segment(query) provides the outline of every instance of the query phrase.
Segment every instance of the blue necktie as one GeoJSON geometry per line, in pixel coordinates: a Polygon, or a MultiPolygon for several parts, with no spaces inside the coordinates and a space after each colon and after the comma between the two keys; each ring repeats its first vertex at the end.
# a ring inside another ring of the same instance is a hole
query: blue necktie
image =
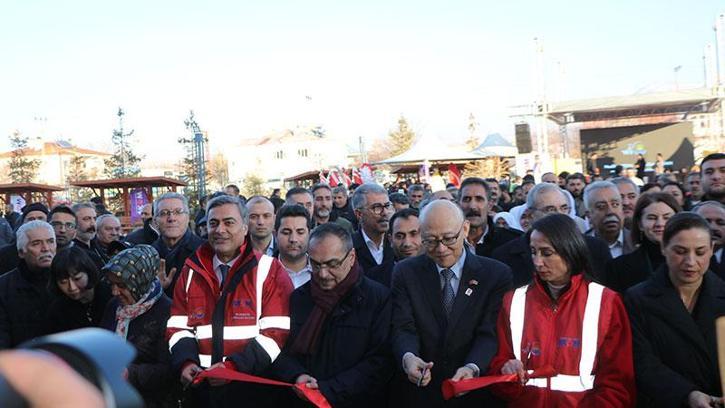
{"type": "Polygon", "coordinates": [[[227,274],[230,268],[230,266],[226,264],[221,264],[219,267],[220,272],[221,276],[220,287],[223,287],[226,279],[227,274]]]}
{"type": "Polygon", "coordinates": [[[454,275],[453,271],[450,269],[444,269],[442,272],[443,281],[442,294],[442,298],[443,306],[447,316],[449,316],[453,307],[455,295],[451,282],[454,275]]]}

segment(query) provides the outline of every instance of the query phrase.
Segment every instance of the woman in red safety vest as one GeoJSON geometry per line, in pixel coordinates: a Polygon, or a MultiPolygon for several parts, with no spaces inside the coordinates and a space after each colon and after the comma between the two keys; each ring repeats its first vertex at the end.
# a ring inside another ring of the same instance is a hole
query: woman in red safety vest
{"type": "Polygon", "coordinates": [[[490,374],[518,374],[520,382],[495,385],[491,390],[512,407],[632,407],[636,402],[631,330],[626,312],[619,294],[587,278],[591,269],[586,242],[573,221],[567,215],[553,214],[540,219],[531,226],[530,237],[531,254],[536,271],[533,282],[508,293],[504,297],[497,325],[499,349],[490,366],[490,374]],[[528,374],[545,367],[553,367],[554,375],[547,378],[528,378],[528,374]]]}

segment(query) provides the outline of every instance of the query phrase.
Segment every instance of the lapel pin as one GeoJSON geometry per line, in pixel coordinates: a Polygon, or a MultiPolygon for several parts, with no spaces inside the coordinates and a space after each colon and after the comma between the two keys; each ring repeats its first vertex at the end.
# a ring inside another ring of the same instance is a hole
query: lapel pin
{"type": "Polygon", "coordinates": [[[470,296],[472,294],[473,290],[471,288],[467,288],[465,292],[466,297],[467,296],[470,296]]]}
{"type": "Polygon", "coordinates": [[[471,279],[473,280],[470,280],[468,284],[470,285],[468,286],[476,286],[480,283],[475,279],[471,279]]]}

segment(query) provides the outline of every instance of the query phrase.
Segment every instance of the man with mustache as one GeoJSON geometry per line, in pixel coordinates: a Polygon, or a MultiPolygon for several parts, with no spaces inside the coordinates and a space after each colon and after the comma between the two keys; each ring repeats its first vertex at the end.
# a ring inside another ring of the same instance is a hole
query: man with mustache
{"type": "Polygon", "coordinates": [[[483,178],[470,177],[463,180],[460,187],[458,203],[470,225],[469,231],[465,242],[474,250],[477,255],[490,257],[494,250],[504,244],[520,236],[520,232],[495,226],[493,218],[489,216],[489,200],[491,196],[490,185],[483,178]]]}
{"type": "Polygon", "coordinates": [[[390,219],[390,227],[389,236],[394,255],[394,259],[383,263],[368,270],[366,276],[390,288],[392,281],[392,274],[395,264],[407,258],[419,255],[423,253],[422,240],[421,242],[419,219],[419,211],[412,208],[406,208],[396,212],[390,219]]]}
{"type": "Polygon", "coordinates": [[[386,238],[386,234],[389,228],[389,221],[394,211],[393,205],[390,201],[386,190],[382,186],[372,183],[365,183],[358,187],[352,197],[352,204],[359,221],[360,229],[353,234],[353,242],[359,263],[364,271],[387,262],[391,262],[394,258],[393,250],[386,238]]]}
{"type": "Polygon", "coordinates": [[[566,190],[569,191],[574,198],[576,207],[576,215],[583,218],[585,214],[585,207],[582,196],[583,195],[583,191],[586,186],[586,181],[584,175],[580,173],[575,173],[570,175],[566,179],[566,190]]]}
{"type": "Polygon", "coordinates": [[[419,184],[414,184],[409,187],[407,192],[410,203],[410,207],[413,208],[418,209],[421,203],[426,197],[426,192],[424,186],[419,184]]]}
{"type": "Polygon", "coordinates": [[[308,245],[312,224],[309,213],[302,205],[284,205],[278,210],[275,222],[275,232],[279,253],[278,259],[289,275],[295,289],[303,285],[309,281],[311,276],[311,272],[308,255],[308,245]]]}
{"type": "Polygon", "coordinates": [[[723,247],[725,247],[725,205],[715,201],[704,201],[694,207],[692,211],[700,215],[707,221],[712,233],[712,239],[714,246],[713,251],[713,255],[710,262],[710,270],[714,272],[723,279],[725,280],[725,262],[723,262],[723,247]]]}
{"type": "Polygon", "coordinates": [[[336,223],[347,230],[351,235],[354,229],[352,223],[332,212],[333,206],[333,201],[332,190],[329,185],[320,183],[313,186],[311,190],[313,198],[313,228],[320,225],[330,222],[336,223]]]}
{"type": "Polygon", "coordinates": [[[46,323],[44,319],[50,300],[47,288],[49,276],[49,269],[56,252],[55,233],[52,226],[45,221],[35,220],[23,224],[16,233],[16,247],[21,260],[18,266],[0,278],[0,336],[0,349],[12,348],[25,341],[44,334],[46,323]]]}
{"type": "Polygon", "coordinates": [[[619,190],[616,185],[608,181],[597,181],[587,186],[584,192],[584,202],[588,211],[591,228],[586,234],[597,237],[605,241],[613,258],[632,252],[635,248],[631,240],[630,231],[623,226],[623,210],[622,201],[619,190]]]}
{"type": "Polygon", "coordinates": [[[640,195],[639,188],[631,179],[624,177],[617,177],[610,180],[617,188],[620,195],[624,220],[624,226],[629,229],[631,227],[635,206],[640,195]]]}
{"type": "Polygon", "coordinates": [[[100,250],[97,245],[95,238],[96,234],[96,222],[97,214],[95,204],[88,202],[74,204],[71,208],[76,215],[77,222],[76,233],[73,243],[86,251],[96,265],[100,268],[105,264],[100,254],[100,250]]]}
{"type": "Polygon", "coordinates": [[[333,213],[338,217],[342,217],[348,220],[353,226],[357,227],[357,219],[349,199],[348,198],[348,194],[347,187],[343,185],[337,185],[333,190],[333,213]]]}
{"type": "Polygon", "coordinates": [[[102,260],[106,263],[113,257],[115,248],[112,248],[112,244],[116,241],[120,241],[121,237],[121,224],[119,219],[115,216],[111,214],[103,214],[96,219],[96,237],[94,240],[97,245],[98,252],[102,260]]]}

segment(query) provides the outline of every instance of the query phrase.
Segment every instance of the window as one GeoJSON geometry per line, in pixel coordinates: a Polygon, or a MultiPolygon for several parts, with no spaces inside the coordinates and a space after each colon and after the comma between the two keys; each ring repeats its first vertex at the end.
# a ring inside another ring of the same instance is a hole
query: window
{"type": "Polygon", "coordinates": [[[297,152],[299,157],[308,157],[308,150],[306,149],[298,149],[298,151],[297,152]]]}
{"type": "Polygon", "coordinates": [[[277,151],[276,151],[274,155],[275,159],[279,159],[280,160],[284,159],[284,152],[281,150],[277,151]]]}

